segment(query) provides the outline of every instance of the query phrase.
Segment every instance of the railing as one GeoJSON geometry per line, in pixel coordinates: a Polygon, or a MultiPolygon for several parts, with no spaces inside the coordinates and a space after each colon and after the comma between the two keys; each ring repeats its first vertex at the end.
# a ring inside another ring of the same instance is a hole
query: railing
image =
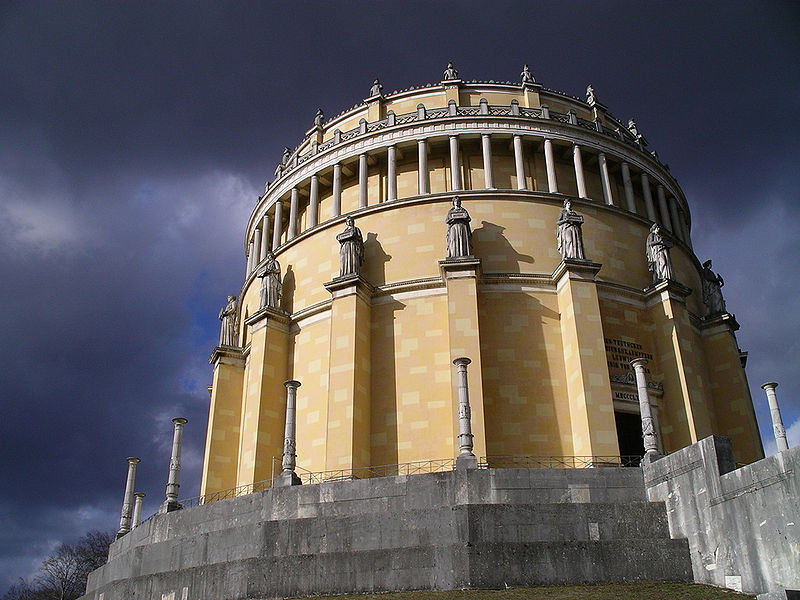
{"type": "Polygon", "coordinates": [[[363,479],[378,477],[405,476],[419,474],[452,471],[455,467],[455,459],[449,458],[447,459],[436,459],[395,464],[374,466],[351,469],[345,469],[314,472],[303,470],[297,473],[304,484],[316,484],[330,482],[363,479]]]}
{"type": "Polygon", "coordinates": [[[514,455],[510,456],[487,456],[480,459],[479,464],[480,468],[537,468],[560,469],[571,469],[605,467],[638,467],[642,457],[637,455],[629,456],[547,456],[514,455]]]}

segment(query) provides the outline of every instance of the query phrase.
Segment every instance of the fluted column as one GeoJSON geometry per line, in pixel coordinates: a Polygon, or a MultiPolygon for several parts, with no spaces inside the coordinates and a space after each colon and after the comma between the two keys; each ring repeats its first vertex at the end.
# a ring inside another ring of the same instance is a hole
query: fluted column
{"type": "Polygon", "coordinates": [[[291,189],[290,210],[287,237],[287,241],[293,239],[297,233],[297,223],[299,208],[299,191],[296,187],[291,189]]]}
{"type": "Polygon", "coordinates": [[[775,389],[779,384],[775,382],[766,382],[760,386],[765,390],[769,405],[774,434],[778,451],[784,451],[789,449],[787,438],[776,396],[775,389]]]}
{"type": "Polygon", "coordinates": [[[458,135],[449,136],[450,159],[451,181],[451,189],[454,191],[459,191],[463,189],[462,186],[461,169],[459,151],[458,135]]]}
{"type": "Polygon", "coordinates": [[[294,472],[296,464],[296,392],[301,383],[295,380],[287,380],[285,384],[287,391],[287,398],[284,441],[282,460],[282,468],[283,472],[294,472]]]}
{"type": "Polygon", "coordinates": [[[645,366],[648,360],[640,357],[630,362],[635,372],[637,386],[639,405],[643,436],[644,449],[646,454],[658,454],[658,441],[652,414],[647,386],[645,371],[645,366]]]}
{"type": "Polygon", "coordinates": [[[606,155],[602,152],[598,154],[598,162],[600,170],[601,181],[604,200],[607,205],[614,205],[613,197],[610,183],[610,179],[607,162],[606,155]]]}
{"type": "Polygon", "coordinates": [[[484,172],[484,186],[486,189],[490,189],[494,188],[493,181],[492,153],[491,150],[491,134],[484,134],[481,134],[482,153],[484,172]]]}
{"type": "Polygon", "coordinates": [[[657,194],[659,214],[661,221],[661,225],[672,233],[673,229],[670,220],[666,199],[664,186],[659,184],[657,187],[657,194]]]}
{"type": "Polygon", "coordinates": [[[340,163],[335,163],[333,170],[332,197],[332,216],[337,218],[341,213],[342,176],[342,167],[340,163]]]}
{"type": "Polygon", "coordinates": [[[396,146],[392,145],[387,148],[387,199],[390,201],[397,199],[397,170],[396,172],[397,163],[396,146]]]}
{"type": "Polygon", "coordinates": [[[647,219],[652,222],[656,222],[656,216],[651,193],[648,175],[644,171],[641,175],[642,191],[645,204],[647,219]]]}
{"type": "Polygon", "coordinates": [[[274,214],[273,236],[272,245],[272,251],[276,250],[280,245],[282,232],[282,203],[280,200],[275,203],[274,214]]]}
{"type": "Polygon", "coordinates": [[[552,144],[552,140],[545,138],[544,141],[544,150],[549,192],[554,193],[558,192],[552,144]]]}
{"type": "Polygon", "coordinates": [[[307,228],[315,227],[318,223],[319,205],[319,180],[318,175],[311,175],[310,187],[309,214],[307,224],[307,228]]]}
{"type": "Polygon", "coordinates": [[[141,460],[136,457],[127,457],[128,468],[126,484],[120,520],[119,529],[116,535],[117,539],[128,533],[131,528],[131,518],[133,502],[134,487],[136,466],[141,460]]]}
{"type": "Polygon", "coordinates": [[[584,173],[581,152],[579,144],[573,144],[573,158],[578,196],[582,198],[587,198],[584,173]]]}
{"type": "Polygon", "coordinates": [[[522,190],[527,189],[526,184],[524,166],[524,160],[522,140],[522,136],[514,134],[513,137],[513,145],[515,164],[517,183],[517,189],[522,190]]]}
{"type": "Polygon", "coordinates": [[[262,239],[260,252],[259,257],[259,262],[263,261],[266,257],[266,253],[269,246],[268,238],[270,230],[270,220],[269,216],[266,212],[262,220],[262,239]]]}
{"type": "Polygon", "coordinates": [[[469,397],[467,371],[467,367],[471,362],[470,358],[464,357],[455,358],[452,364],[456,365],[458,373],[458,392],[459,406],[458,410],[459,430],[459,450],[461,456],[474,456],[473,451],[473,436],[471,430],[471,411],[469,401],[469,397]]]}
{"type": "Polygon", "coordinates": [[[418,142],[418,192],[420,195],[430,193],[429,175],[428,171],[427,152],[427,144],[425,139],[419,139],[418,142]]]}
{"type": "Polygon", "coordinates": [[[631,212],[636,213],[636,208],[630,172],[628,163],[623,161],[621,164],[621,170],[627,209],[631,212]]]}
{"type": "Polygon", "coordinates": [[[168,512],[179,508],[178,499],[181,450],[183,427],[187,423],[187,419],[178,417],[172,419],[174,427],[173,434],[172,452],[169,467],[169,471],[168,482],[166,486],[166,499],[162,506],[163,512],[168,512]]]}
{"type": "Polygon", "coordinates": [[[136,528],[141,522],[141,515],[143,498],[147,495],[142,492],[135,492],[134,495],[134,504],[132,522],[132,528],[136,528]]]}
{"type": "Polygon", "coordinates": [[[680,222],[680,218],[678,213],[677,200],[673,197],[669,197],[668,203],[672,225],[674,235],[682,240],[684,239],[683,232],[680,222]]]}
{"type": "Polygon", "coordinates": [[[359,208],[364,208],[368,206],[368,171],[367,154],[363,153],[359,155],[359,180],[358,203],[359,208]]]}
{"type": "Polygon", "coordinates": [[[262,232],[260,228],[256,228],[254,232],[253,249],[253,257],[252,268],[255,270],[260,260],[262,240],[262,232]]]}

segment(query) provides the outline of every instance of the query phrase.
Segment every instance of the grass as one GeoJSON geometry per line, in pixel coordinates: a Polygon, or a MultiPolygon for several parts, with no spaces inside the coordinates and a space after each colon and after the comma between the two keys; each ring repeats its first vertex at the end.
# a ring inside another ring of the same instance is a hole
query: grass
{"type": "Polygon", "coordinates": [[[700,600],[736,600],[755,599],[755,596],[740,593],[707,585],[651,582],[639,582],[635,583],[624,583],[523,588],[511,588],[499,590],[467,590],[398,592],[375,594],[353,594],[330,596],[315,596],[313,600],[504,600],[700,600]]]}

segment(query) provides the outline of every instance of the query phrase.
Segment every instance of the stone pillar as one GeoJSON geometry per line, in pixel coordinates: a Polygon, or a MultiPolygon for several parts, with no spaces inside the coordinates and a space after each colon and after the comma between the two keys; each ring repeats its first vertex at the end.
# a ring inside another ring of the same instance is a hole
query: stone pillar
{"type": "Polygon", "coordinates": [[[647,359],[643,358],[637,358],[630,362],[635,372],[643,437],[644,449],[646,454],[658,454],[658,445],[657,434],[655,430],[655,425],[652,414],[644,367],[647,363],[647,359]]]}
{"type": "Polygon", "coordinates": [[[614,205],[607,162],[606,155],[602,152],[598,154],[598,162],[600,170],[601,181],[604,200],[607,205],[614,205]]]}
{"type": "Polygon", "coordinates": [[[118,539],[128,533],[131,529],[131,518],[133,503],[134,486],[136,465],[141,461],[136,457],[127,457],[128,468],[126,484],[123,503],[121,511],[120,523],[116,538],[118,539]]]}
{"type": "Polygon", "coordinates": [[[621,170],[627,209],[631,212],[636,213],[636,208],[630,171],[628,163],[623,161],[621,165],[621,170]]]}
{"type": "Polygon", "coordinates": [[[358,169],[359,179],[358,204],[359,208],[364,208],[368,206],[368,171],[367,154],[363,153],[359,155],[359,165],[358,169]]]}
{"type": "Polygon", "coordinates": [[[683,240],[683,230],[680,225],[680,220],[678,212],[677,201],[674,197],[670,197],[668,203],[673,230],[674,235],[679,239],[683,240]]]}
{"type": "Polygon", "coordinates": [[[141,515],[143,498],[144,498],[146,494],[142,492],[135,492],[134,495],[134,503],[132,523],[132,528],[136,528],[141,522],[141,515]]]}
{"type": "Polygon", "coordinates": [[[275,251],[280,246],[282,233],[282,219],[283,205],[280,200],[276,202],[274,210],[273,238],[272,243],[272,250],[275,251]]]}
{"type": "Polygon", "coordinates": [[[392,145],[387,148],[387,200],[390,201],[397,199],[397,172],[396,170],[397,164],[396,145],[392,145]]]}
{"type": "Polygon", "coordinates": [[[657,187],[657,195],[659,212],[659,216],[661,221],[661,225],[672,233],[673,229],[670,220],[666,199],[664,186],[659,184],[657,187]]]}
{"type": "Polygon", "coordinates": [[[299,191],[296,187],[291,189],[290,210],[287,237],[287,241],[293,239],[297,233],[297,225],[299,209],[299,191]]]}
{"type": "Polygon", "coordinates": [[[557,193],[558,191],[552,145],[552,140],[545,138],[544,141],[544,149],[546,168],[548,183],[548,189],[550,193],[557,193]]]}
{"type": "Polygon", "coordinates": [[[281,486],[299,485],[301,482],[295,472],[296,460],[296,392],[301,383],[295,380],[289,380],[284,383],[286,390],[286,409],[285,424],[282,459],[282,472],[274,485],[281,486]]]}
{"type": "Polygon", "coordinates": [[[270,230],[270,220],[269,215],[265,213],[262,222],[262,239],[260,251],[259,256],[259,263],[265,259],[269,244],[268,238],[270,230]]]}
{"type": "Polygon", "coordinates": [[[454,191],[459,191],[463,189],[462,186],[461,170],[459,148],[458,135],[449,135],[450,160],[451,180],[451,189],[454,191]]]}
{"type": "Polygon", "coordinates": [[[248,245],[247,255],[246,260],[246,277],[252,272],[254,265],[253,255],[254,255],[254,247],[253,241],[250,241],[248,245]]]}
{"type": "Polygon", "coordinates": [[[521,135],[513,134],[513,146],[515,163],[515,167],[517,183],[517,189],[522,190],[527,189],[526,185],[524,165],[524,159],[522,139],[521,135]]]}
{"type": "Polygon", "coordinates": [[[260,261],[262,240],[262,232],[260,228],[256,228],[254,232],[253,251],[253,261],[252,266],[253,270],[255,270],[260,261]]]}
{"type": "Polygon", "coordinates": [[[777,449],[779,452],[784,451],[789,449],[785,430],[776,396],[775,389],[779,384],[775,382],[766,382],[760,386],[765,390],[767,398],[769,404],[770,412],[777,449]]]}
{"type": "Polygon", "coordinates": [[[176,510],[180,508],[178,501],[180,462],[183,427],[187,423],[187,419],[178,417],[171,419],[174,425],[173,436],[172,450],[169,468],[168,482],[166,486],[166,498],[162,506],[162,512],[168,512],[176,510]]]}
{"type": "Polygon", "coordinates": [[[473,436],[471,428],[471,413],[469,397],[467,371],[467,367],[472,361],[466,357],[458,357],[452,362],[457,368],[458,391],[459,455],[457,458],[457,467],[462,468],[477,468],[477,459],[473,452],[473,436]]]}
{"type": "Polygon", "coordinates": [[[587,198],[584,173],[581,152],[579,144],[573,144],[573,158],[578,194],[579,197],[583,198],[587,198]]]}
{"type": "Polygon", "coordinates": [[[332,199],[332,216],[337,218],[341,213],[342,176],[342,168],[341,163],[336,163],[333,168],[332,199]]]}
{"type": "Polygon", "coordinates": [[[484,187],[487,189],[494,189],[493,180],[492,155],[491,148],[491,134],[481,134],[482,152],[484,172],[484,187]]]}
{"type": "Polygon", "coordinates": [[[656,222],[656,216],[651,193],[648,175],[644,171],[641,175],[642,191],[645,204],[646,214],[648,220],[652,222],[656,222]]]}
{"type": "Polygon", "coordinates": [[[311,175],[310,186],[309,213],[307,223],[307,229],[313,228],[318,224],[319,204],[319,180],[318,175],[311,175]]]}
{"type": "Polygon", "coordinates": [[[421,195],[430,193],[430,188],[427,157],[427,144],[425,139],[419,139],[418,142],[418,193],[421,195]]]}

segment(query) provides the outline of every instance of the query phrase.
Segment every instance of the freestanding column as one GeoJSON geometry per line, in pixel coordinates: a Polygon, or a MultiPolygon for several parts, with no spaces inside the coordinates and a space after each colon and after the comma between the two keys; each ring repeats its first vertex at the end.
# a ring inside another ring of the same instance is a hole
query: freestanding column
{"type": "Polygon", "coordinates": [[[490,189],[494,188],[493,183],[491,144],[491,134],[481,134],[482,150],[484,173],[484,186],[486,189],[490,189]]]}
{"type": "Polygon", "coordinates": [[[291,191],[290,210],[287,237],[287,241],[292,239],[296,236],[297,230],[297,224],[299,208],[299,190],[293,187],[291,191]]]}
{"type": "Polygon", "coordinates": [[[779,384],[775,382],[766,382],[760,386],[765,390],[769,405],[771,417],[778,452],[789,449],[786,434],[776,396],[775,389],[779,384]]]}
{"type": "Polygon", "coordinates": [[[576,178],[576,182],[578,191],[578,196],[582,198],[587,198],[581,152],[579,144],[573,144],[573,159],[576,178]]]}
{"type": "Polygon", "coordinates": [[[524,169],[524,160],[523,153],[522,136],[514,134],[513,137],[513,145],[515,162],[515,166],[517,182],[517,189],[522,190],[526,189],[526,185],[524,169]]]}
{"type": "Polygon", "coordinates": [[[368,167],[367,158],[367,153],[359,154],[359,183],[358,202],[359,208],[364,208],[368,206],[368,175],[367,171],[368,167]]]}
{"type": "Polygon", "coordinates": [[[309,216],[308,218],[307,228],[315,227],[318,223],[319,188],[319,179],[317,175],[313,175],[312,174],[310,184],[309,216]]]}
{"type": "Polygon", "coordinates": [[[552,140],[545,138],[544,141],[544,150],[549,193],[557,193],[558,191],[552,145],[552,140]]]}
{"type": "Polygon", "coordinates": [[[601,152],[598,155],[598,160],[600,171],[602,187],[605,203],[609,205],[614,205],[614,204],[610,182],[610,178],[608,170],[607,160],[605,154],[601,152]]]}
{"type": "Polygon", "coordinates": [[[454,191],[458,191],[462,190],[461,168],[460,163],[458,136],[456,135],[449,136],[450,156],[451,180],[451,189],[454,191]]]}
{"type": "Polygon", "coordinates": [[[332,216],[337,218],[341,213],[342,176],[342,167],[340,163],[336,163],[333,168],[332,201],[332,216]]]}
{"type": "Polygon", "coordinates": [[[282,472],[276,484],[280,486],[293,485],[299,485],[300,481],[295,472],[296,460],[296,390],[302,384],[298,381],[294,380],[288,380],[284,382],[287,392],[286,417],[282,461],[282,472]]]}
{"type": "Polygon", "coordinates": [[[628,163],[623,161],[621,165],[621,169],[625,196],[627,208],[629,211],[635,213],[636,209],[630,172],[628,163]]]}
{"type": "Polygon", "coordinates": [[[266,257],[266,253],[268,248],[268,237],[270,230],[270,219],[268,214],[265,214],[262,221],[262,240],[260,252],[259,257],[259,262],[263,261],[266,257]]]}
{"type": "Polygon", "coordinates": [[[272,251],[276,250],[280,245],[282,230],[282,202],[279,200],[275,205],[273,232],[272,251]]]}
{"type": "Polygon", "coordinates": [[[642,190],[647,214],[647,219],[652,222],[656,222],[656,216],[651,193],[648,175],[644,171],[641,175],[642,190]]]}
{"type": "Polygon", "coordinates": [[[421,195],[430,193],[427,154],[427,146],[425,138],[418,140],[418,193],[421,195]]]}
{"type": "Polygon", "coordinates": [[[261,230],[257,228],[254,233],[253,250],[253,257],[252,268],[255,269],[260,261],[261,250],[262,240],[262,234],[261,230]]]}
{"type": "Polygon", "coordinates": [[[657,194],[659,213],[661,220],[661,224],[672,233],[673,229],[670,220],[666,199],[664,186],[660,185],[660,183],[657,187],[657,194]]]}
{"type": "Polygon", "coordinates": [[[254,265],[254,248],[253,241],[250,241],[248,245],[246,267],[246,275],[248,275],[252,272],[254,265]]]}
{"type": "Polygon", "coordinates": [[[645,454],[658,454],[658,445],[657,436],[652,415],[644,367],[647,363],[647,359],[643,358],[638,358],[631,361],[630,364],[634,369],[636,378],[643,439],[645,454]]]}
{"type": "Polygon", "coordinates": [[[184,418],[177,417],[172,419],[174,425],[172,451],[169,468],[169,475],[168,482],[166,486],[166,498],[162,508],[162,512],[169,512],[180,508],[178,501],[179,480],[181,448],[183,428],[188,420],[184,418]]]}
{"type": "Polygon", "coordinates": [[[142,492],[134,492],[135,501],[134,499],[133,517],[132,528],[136,528],[140,524],[141,520],[142,501],[146,494],[142,492]]]}
{"type": "Polygon", "coordinates": [[[457,465],[469,468],[477,468],[477,463],[476,458],[473,452],[473,435],[471,429],[471,411],[469,401],[468,383],[467,374],[467,367],[472,361],[466,357],[459,357],[453,360],[453,364],[456,365],[458,373],[458,395],[459,447],[460,453],[457,459],[457,465]]]}
{"type": "Polygon", "coordinates": [[[136,457],[127,457],[128,467],[127,478],[123,503],[121,511],[120,524],[116,537],[118,539],[128,533],[131,528],[131,517],[133,501],[135,474],[136,466],[140,459],[136,457]]]}
{"type": "Polygon", "coordinates": [[[387,199],[390,201],[397,199],[397,177],[396,168],[397,164],[396,151],[396,146],[392,145],[387,148],[387,199]]]}

